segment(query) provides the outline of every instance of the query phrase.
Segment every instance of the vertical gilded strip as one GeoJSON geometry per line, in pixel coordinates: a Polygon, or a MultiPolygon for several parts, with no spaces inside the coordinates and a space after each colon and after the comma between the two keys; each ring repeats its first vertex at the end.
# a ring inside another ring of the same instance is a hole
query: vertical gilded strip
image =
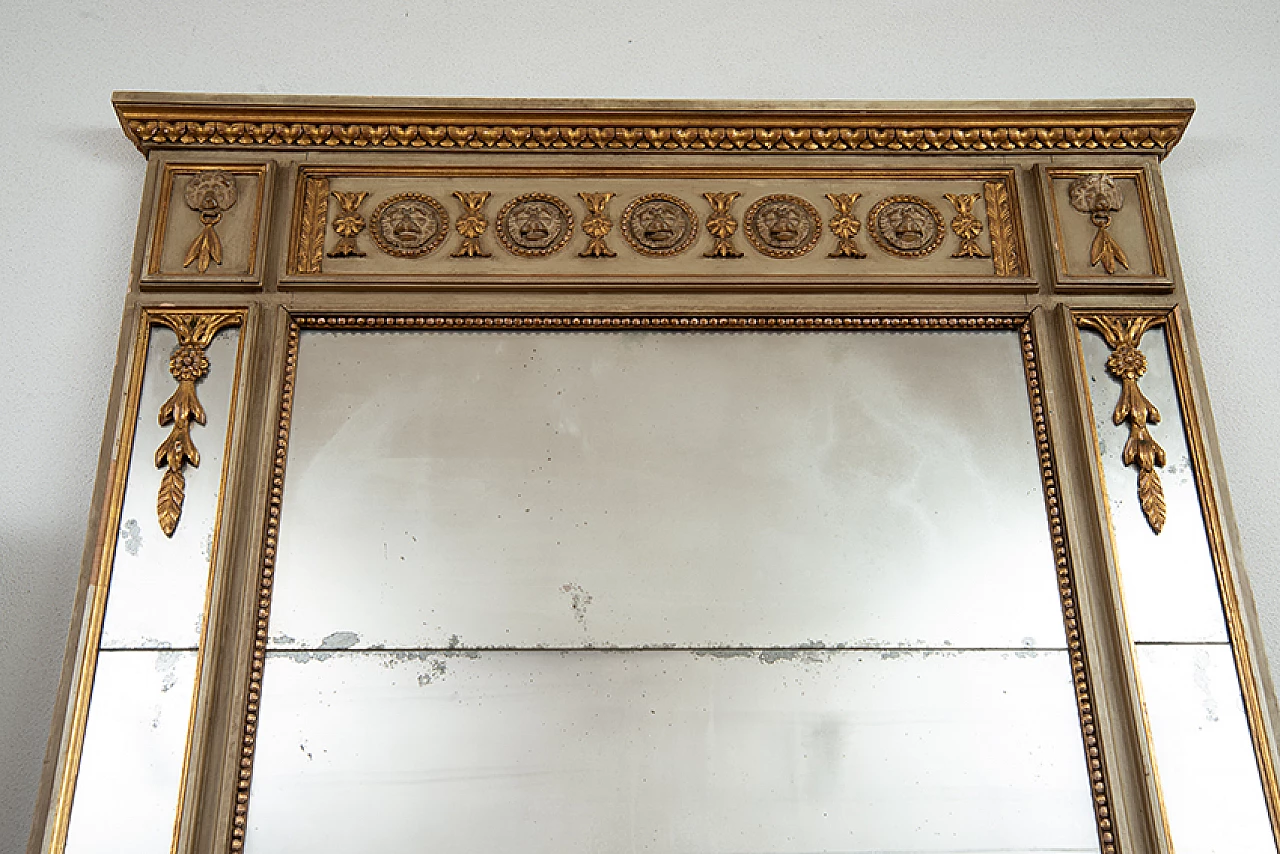
{"type": "Polygon", "coordinates": [[[1074,571],[1070,561],[1051,437],[1043,395],[1034,333],[1029,319],[1019,331],[1046,506],[1049,522],[1072,676],[1090,779],[1090,785],[1102,854],[1116,854],[1117,849],[1102,745],[1097,735],[1097,724],[1091,678],[1087,668],[1087,651],[1081,627],[1074,571]]]}
{"type": "Polygon", "coordinates": [[[230,847],[231,852],[241,852],[244,847],[251,779],[260,709],[263,672],[267,645],[267,634],[283,495],[283,485],[288,446],[301,326],[296,322],[291,323],[288,334],[268,510],[261,567],[258,586],[258,605],[251,653],[249,681],[242,723],[243,731],[240,748],[241,755],[236,782],[234,811],[230,847]]]}
{"type": "Polygon", "coordinates": [[[323,263],[325,232],[330,191],[328,179],[306,176],[303,191],[303,196],[296,242],[294,265],[297,273],[306,274],[321,273],[323,263]]]}
{"type": "Polygon", "coordinates": [[[1239,593],[1231,568],[1225,533],[1210,472],[1208,454],[1200,426],[1201,422],[1193,397],[1179,314],[1175,309],[1165,324],[1174,376],[1186,431],[1186,436],[1194,470],[1194,477],[1218,584],[1235,666],[1249,726],[1250,736],[1261,779],[1268,814],[1274,839],[1280,844],[1280,783],[1268,736],[1268,717],[1251,660],[1249,636],[1242,614],[1239,593]]]}
{"type": "Polygon", "coordinates": [[[1022,274],[1023,269],[1008,191],[1004,181],[989,181],[984,183],[984,195],[992,253],[993,267],[997,276],[1008,277],[1022,274]]]}

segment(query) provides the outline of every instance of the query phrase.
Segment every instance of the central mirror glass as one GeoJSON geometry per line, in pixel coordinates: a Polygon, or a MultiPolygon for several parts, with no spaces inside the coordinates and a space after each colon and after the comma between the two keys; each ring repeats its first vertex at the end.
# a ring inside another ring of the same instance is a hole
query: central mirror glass
{"type": "Polygon", "coordinates": [[[1019,337],[1016,331],[657,332],[301,331],[246,849],[255,854],[430,850],[458,854],[600,852],[1098,851],[1098,845],[1019,337]]]}

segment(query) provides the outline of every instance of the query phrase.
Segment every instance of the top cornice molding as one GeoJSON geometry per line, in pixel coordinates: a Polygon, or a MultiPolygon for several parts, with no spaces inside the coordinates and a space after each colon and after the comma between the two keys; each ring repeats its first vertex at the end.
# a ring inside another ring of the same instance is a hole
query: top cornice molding
{"type": "Polygon", "coordinates": [[[112,102],[126,135],[145,154],[154,149],[387,149],[569,151],[909,152],[1008,153],[1051,151],[1168,153],[1179,141],[1195,108],[1191,99],[1071,101],[883,102],[806,102],[458,99],[222,95],[116,92],[112,102]]]}

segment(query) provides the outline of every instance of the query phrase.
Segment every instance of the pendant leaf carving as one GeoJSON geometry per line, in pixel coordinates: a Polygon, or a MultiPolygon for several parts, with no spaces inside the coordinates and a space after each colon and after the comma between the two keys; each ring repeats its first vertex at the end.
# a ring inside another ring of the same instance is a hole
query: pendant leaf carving
{"type": "Polygon", "coordinates": [[[1123,209],[1124,195],[1112,176],[1104,173],[1091,173],[1075,179],[1071,184],[1068,191],[1071,204],[1075,209],[1090,216],[1091,221],[1097,229],[1090,250],[1090,266],[1101,265],[1107,274],[1114,274],[1118,266],[1129,269],[1129,262],[1122,248],[1109,231],[1113,214],[1123,209]]]}
{"type": "Polygon", "coordinates": [[[202,229],[193,241],[184,258],[183,267],[188,267],[194,263],[200,273],[206,273],[211,264],[222,265],[222,244],[215,228],[224,213],[235,205],[237,197],[235,178],[232,173],[220,170],[208,170],[200,173],[190,179],[184,192],[184,198],[188,206],[201,216],[202,229]]]}
{"type": "Polygon", "coordinates": [[[161,528],[167,536],[173,536],[181,516],[185,497],[185,468],[189,465],[194,468],[200,466],[200,454],[190,436],[191,423],[206,424],[207,415],[196,393],[196,384],[208,373],[209,363],[205,351],[218,331],[228,326],[238,324],[242,316],[240,312],[214,312],[210,313],[160,313],[152,316],[153,320],[172,329],[178,337],[178,345],[171,355],[169,367],[171,375],[178,381],[178,387],[160,408],[158,418],[160,426],[172,425],[170,433],[157,449],[155,456],[155,467],[164,469],[157,498],[157,517],[161,528]]]}
{"type": "Polygon", "coordinates": [[[1148,425],[1159,423],[1161,417],[1157,408],[1140,390],[1138,380],[1145,374],[1147,367],[1146,357],[1138,348],[1142,337],[1148,329],[1163,323],[1163,318],[1156,316],[1122,317],[1103,315],[1083,315],[1078,318],[1080,325],[1099,331],[1112,351],[1106,365],[1108,372],[1121,383],[1121,393],[1111,420],[1117,425],[1129,423],[1129,437],[1124,447],[1122,459],[1126,466],[1135,466],[1138,471],[1138,495],[1143,513],[1154,532],[1159,535],[1165,525],[1167,508],[1157,468],[1166,465],[1166,453],[1150,434],[1148,425]]]}

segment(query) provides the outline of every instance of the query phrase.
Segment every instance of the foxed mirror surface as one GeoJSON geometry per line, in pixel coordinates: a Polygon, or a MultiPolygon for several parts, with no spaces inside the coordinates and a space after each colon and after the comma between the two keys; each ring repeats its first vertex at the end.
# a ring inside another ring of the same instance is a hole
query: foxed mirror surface
{"type": "Polygon", "coordinates": [[[1098,851],[1097,838],[1019,331],[1008,328],[964,331],[598,332],[302,330],[298,346],[280,532],[246,844],[250,853],[445,848],[456,852],[598,850],[695,851],[1098,851]]]}

